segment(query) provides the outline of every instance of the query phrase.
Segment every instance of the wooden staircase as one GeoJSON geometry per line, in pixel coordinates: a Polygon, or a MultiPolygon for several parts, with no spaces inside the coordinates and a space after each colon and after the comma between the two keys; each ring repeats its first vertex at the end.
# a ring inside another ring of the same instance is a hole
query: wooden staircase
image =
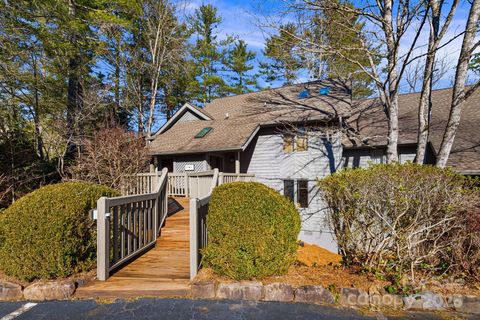
{"type": "Polygon", "coordinates": [[[155,247],[150,250],[116,272],[106,282],[95,281],[78,288],[75,295],[79,298],[117,298],[140,297],[184,297],[190,292],[189,277],[189,198],[180,198],[173,198],[183,209],[166,218],[165,224],[161,230],[161,236],[157,239],[155,247]]]}

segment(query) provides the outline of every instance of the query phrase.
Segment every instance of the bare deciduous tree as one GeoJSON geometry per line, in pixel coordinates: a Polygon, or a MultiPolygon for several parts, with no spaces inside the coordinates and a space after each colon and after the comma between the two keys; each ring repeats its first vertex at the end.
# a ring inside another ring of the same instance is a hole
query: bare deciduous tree
{"type": "Polygon", "coordinates": [[[357,15],[363,22],[368,24],[368,31],[359,35],[360,30],[354,29],[340,20],[331,22],[339,25],[334,27],[340,30],[349,30],[356,33],[361,45],[351,49],[363,54],[347,55],[344,47],[337,48],[326,43],[314,43],[299,35],[293,35],[301,48],[306,52],[321,54],[336,54],[346,61],[355,65],[374,82],[387,117],[388,129],[387,162],[398,162],[398,136],[399,132],[398,115],[398,96],[400,92],[400,83],[407,67],[415,58],[415,51],[420,35],[427,20],[426,2],[421,0],[404,2],[391,0],[373,1],[365,1],[357,6],[349,5],[327,1],[316,1],[304,0],[299,2],[295,1],[288,1],[288,7],[291,12],[296,13],[301,12],[303,18],[310,19],[311,15],[305,14],[305,12],[318,13],[327,10],[334,10],[342,14],[357,15]],[[413,36],[407,37],[407,32],[413,32],[413,36]],[[402,52],[401,48],[408,48],[402,52]]]}
{"type": "Polygon", "coordinates": [[[428,19],[430,30],[427,53],[426,58],[423,75],[422,87],[420,95],[418,121],[418,131],[417,140],[418,142],[415,161],[418,163],[424,163],[429,131],[431,94],[433,83],[434,70],[436,53],[441,41],[446,33],[452,20],[458,4],[458,0],[454,0],[446,16],[442,17],[442,12],[446,3],[442,0],[431,0],[427,2],[428,19]],[[442,19],[444,19],[443,26],[440,25],[442,19]]]}
{"type": "Polygon", "coordinates": [[[448,121],[437,157],[437,166],[442,167],[446,166],[461,118],[463,104],[468,97],[480,87],[480,81],[479,81],[467,89],[466,86],[469,64],[474,51],[480,44],[476,39],[478,28],[478,24],[480,16],[480,0],[473,0],[470,10],[464,35],[461,49],[456,68],[452,99],[448,121]]]}
{"type": "Polygon", "coordinates": [[[83,152],[76,162],[70,169],[73,179],[93,182],[120,189],[122,181],[124,177],[138,173],[146,169],[148,162],[148,157],[146,152],[144,140],[138,137],[133,133],[129,133],[120,128],[115,128],[111,129],[104,129],[98,132],[90,139],[82,140],[83,152]]]}

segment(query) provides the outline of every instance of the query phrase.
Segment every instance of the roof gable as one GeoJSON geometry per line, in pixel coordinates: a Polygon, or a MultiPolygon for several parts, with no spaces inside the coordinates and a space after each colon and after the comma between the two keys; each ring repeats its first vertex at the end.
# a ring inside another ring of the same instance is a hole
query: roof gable
{"type": "Polygon", "coordinates": [[[176,123],[180,123],[201,120],[205,121],[212,120],[212,117],[202,110],[191,105],[186,102],[173,116],[173,117],[168,120],[157,132],[154,136],[161,134],[165,132],[175,125],[176,123]]]}

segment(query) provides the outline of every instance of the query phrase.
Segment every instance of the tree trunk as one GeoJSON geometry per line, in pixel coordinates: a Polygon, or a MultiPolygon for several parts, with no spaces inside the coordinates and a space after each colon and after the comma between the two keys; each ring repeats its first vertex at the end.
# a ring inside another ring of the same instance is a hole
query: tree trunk
{"type": "Polygon", "coordinates": [[[469,15],[456,70],[451,106],[448,121],[437,157],[437,166],[443,168],[446,166],[460,121],[462,112],[462,108],[465,100],[465,83],[468,71],[468,67],[471,57],[477,30],[477,26],[480,13],[480,0],[473,0],[469,15]]]}
{"type": "Polygon", "coordinates": [[[428,50],[429,52],[426,58],[422,87],[420,98],[418,120],[417,148],[415,162],[419,164],[423,164],[425,160],[426,149],[429,136],[429,127],[431,115],[431,95],[433,80],[433,71],[435,59],[435,51],[434,42],[438,34],[438,19],[435,26],[435,21],[430,36],[428,50]]]}
{"type": "Polygon", "coordinates": [[[34,88],[34,105],[33,107],[34,113],[33,117],[34,123],[35,136],[37,153],[38,157],[42,160],[45,158],[44,153],[44,149],[42,135],[42,127],[40,117],[39,97],[38,86],[38,77],[37,62],[35,56],[33,56],[33,71],[35,87],[34,88]]]}
{"type": "MultiPolygon", "coordinates": [[[[69,57],[68,66],[67,101],[67,150],[65,156],[70,159],[74,158],[77,147],[76,145],[77,117],[77,112],[79,112],[80,107],[80,89],[79,80],[80,58],[79,53],[74,53],[73,57],[69,57]]],[[[69,1],[69,14],[72,20],[75,15],[75,6],[72,1],[69,1]]],[[[70,39],[73,45],[75,46],[77,41],[77,34],[71,34],[70,39]]]]}
{"type": "Polygon", "coordinates": [[[389,77],[388,76],[389,93],[389,97],[387,100],[388,135],[387,154],[387,163],[398,162],[398,135],[399,131],[398,122],[398,89],[397,56],[398,48],[395,42],[393,27],[393,20],[392,1],[390,0],[385,1],[383,20],[384,18],[384,30],[386,38],[387,48],[388,53],[387,57],[389,77]]]}
{"type": "Polygon", "coordinates": [[[428,53],[426,59],[419,106],[418,124],[419,124],[417,139],[418,143],[415,160],[416,163],[421,164],[425,162],[426,149],[429,138],[429,129],[431,118],[433,77],[436,53],[441,40],[448,28],[458,5],[458,0],[454,1],[444,23],[440,32],[440,22],[444,1],[436,0],[429,1],[431,13],[431,20],[430,33],[428,47],[428,53]]]}

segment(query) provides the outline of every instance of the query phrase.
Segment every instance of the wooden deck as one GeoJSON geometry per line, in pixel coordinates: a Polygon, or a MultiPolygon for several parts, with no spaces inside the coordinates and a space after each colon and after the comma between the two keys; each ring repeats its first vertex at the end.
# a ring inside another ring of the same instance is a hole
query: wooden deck
{"type": "Polygon", "coordinates": [[[156,297],[185,297],[190,291],[189,278],[189,198],[184,198],[174,198],[184,209],[166,218],[165,226],[161,229],[161,236],[157,239],[156,246],[132,262],[122,268],[115,273],[105,282],[96,281],[78,288],[76,292],[76,298],[97,298],[101,297],[114,298],[143,297],[147,296],[156,297]]]}

